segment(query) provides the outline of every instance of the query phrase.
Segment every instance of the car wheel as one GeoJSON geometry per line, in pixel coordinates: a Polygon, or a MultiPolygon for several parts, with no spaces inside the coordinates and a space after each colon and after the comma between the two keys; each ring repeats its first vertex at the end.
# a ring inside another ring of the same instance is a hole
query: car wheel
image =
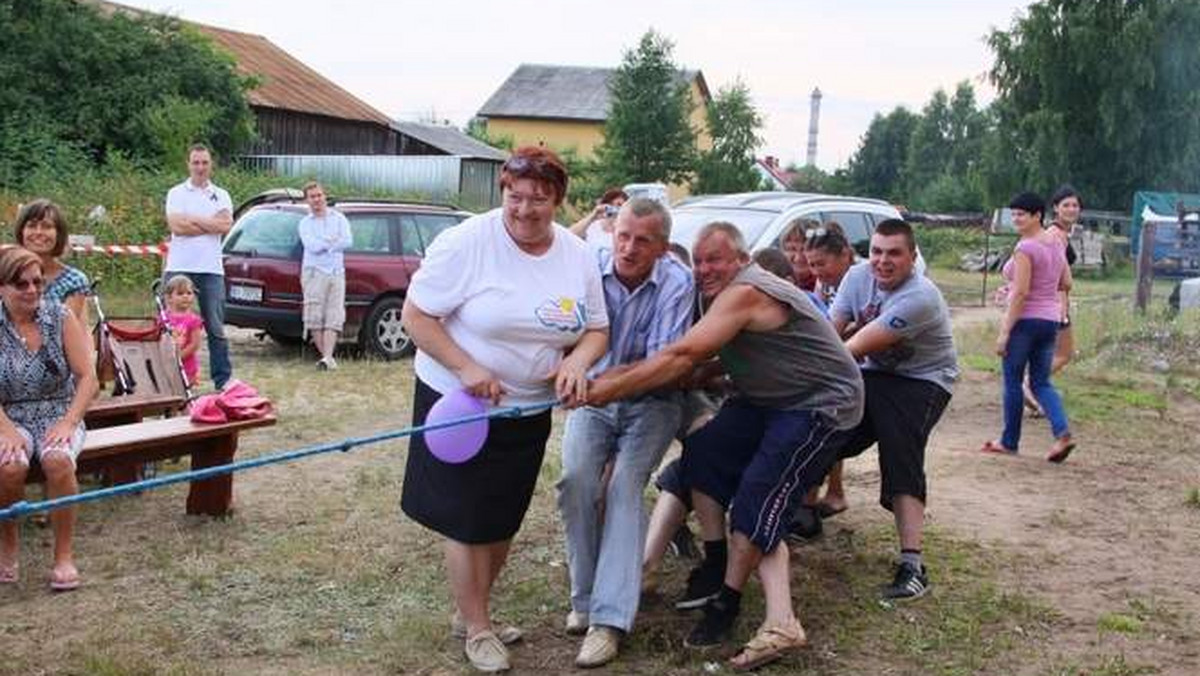
{"type": "Polygon", "coordinates": [[[411,338],[404,329],[401,320],[403,300],[396,297],[386,297],[372,306],[360,331],[360,342],[364,351],[375,356],[390,360],[397,359],[411,354],[416,349],[411,338]]]}

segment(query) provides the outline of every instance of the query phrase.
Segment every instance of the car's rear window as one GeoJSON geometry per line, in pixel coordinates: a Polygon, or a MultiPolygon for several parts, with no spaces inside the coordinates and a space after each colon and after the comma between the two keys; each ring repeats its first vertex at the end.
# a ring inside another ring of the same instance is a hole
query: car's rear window
{"type": "Polygon", "coordinates": [[[683,208],[672,211],[672,226],[671,241],[679,243],[691,250],[695,237],[703,226],[716,221],[730,222],[740,230],[748,246],[752,248],[772,220],[778,216],[776,212],[741,209],[703,208],[683,208]]]}
{"type": "Polygon", "coordinates": [[[294,258],[299,250],[298,224],[302,217],[301,213],[293,211],[273,209],[255,209],[244,215],[238,222],[227,238],[224,249],[226,253],[252,256],[282,258],[294,258]]]}

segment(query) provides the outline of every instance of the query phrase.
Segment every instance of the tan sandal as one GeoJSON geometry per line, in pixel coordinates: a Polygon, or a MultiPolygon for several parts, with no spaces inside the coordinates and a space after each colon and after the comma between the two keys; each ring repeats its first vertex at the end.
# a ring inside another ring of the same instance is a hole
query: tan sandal
{"type": "Polygon", "coordinates": [[[764,624],[753,637],[730,662],[730,666],[736,671],[749,671],[779,659],[788,651],[802,648],[807,645],[806,634],[799,620],[792,618],[787,624],[768,626],[764,624]]]}

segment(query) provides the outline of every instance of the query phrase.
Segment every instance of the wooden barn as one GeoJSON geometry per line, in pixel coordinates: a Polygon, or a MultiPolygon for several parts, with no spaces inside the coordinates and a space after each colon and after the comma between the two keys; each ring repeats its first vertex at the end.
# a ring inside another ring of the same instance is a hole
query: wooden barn
{"type": "Polygon", "coordinates": [[[307,66],[262,36],[199,24],[192,24],[233,56],[240,71],[258,77],[261,84],[246,95],[256,118],[258,140],[247,154],[297,155],[370,155],[393,154],[397,153],[397,136],[388,117],[307,66]]]}

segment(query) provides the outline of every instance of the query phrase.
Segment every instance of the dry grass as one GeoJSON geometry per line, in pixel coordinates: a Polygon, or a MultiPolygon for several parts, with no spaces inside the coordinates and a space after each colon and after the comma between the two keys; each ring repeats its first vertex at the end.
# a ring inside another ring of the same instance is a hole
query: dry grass
{"type": "MultiPolygon", "coordinates": [[[[46,528],[23,525],[22,583],[0,591],[0,633],[5,645],[0,674],[191,674],[466,673],[460,645],[446,635],[449,606],[438,539],[398,513],[406,444],[401,441],[245,472],[235,478],[235,515],[221,521],[183,516],[183,486],[81,507],[77,554],[87,586],[72,595],[50,596],[45,590],[49,535],[46,528]]],[[[895,544],[889,516],[866,506],[834,524],[822,540],[795,550],[794,594],[813,646],[771,669],[776,673],[853,673],[944,674],[1002,673],[1045,650],[1059,614],[1034,594],[1012,584],[1013,572],[1041,563],[932,528],[926,548],[937,587],[929,599],[895,608],[877,602],[874,588],[888,578],[895,544]]],[[[241,337],[233,354],[238,373],[278,403],[280,424],[245,436],[239,458],[406,426],[410,422],[411,364],[345,360],[337,372],[317,373],[310,355],[241,337]]],[[[559,470],[559,417],[534,501],[494,600],[498,620],[520,623],[529,639],[513,653],[520,672],[568,672],[578,643],[561,631],[568,598],[561,528],[552,487],[559,470]]],[[[720,657],[687,651],[680,643],[696,618],[671,612],[663,601],[650,599],[613,672],[658,674],[729,673],[720,657]]],[[[761,596],[752,582],[738,638],[747,638],[761,612],[761,596]]],[[[668,560],[664,589],[682,590],[688,562],[668,560]]]]}

